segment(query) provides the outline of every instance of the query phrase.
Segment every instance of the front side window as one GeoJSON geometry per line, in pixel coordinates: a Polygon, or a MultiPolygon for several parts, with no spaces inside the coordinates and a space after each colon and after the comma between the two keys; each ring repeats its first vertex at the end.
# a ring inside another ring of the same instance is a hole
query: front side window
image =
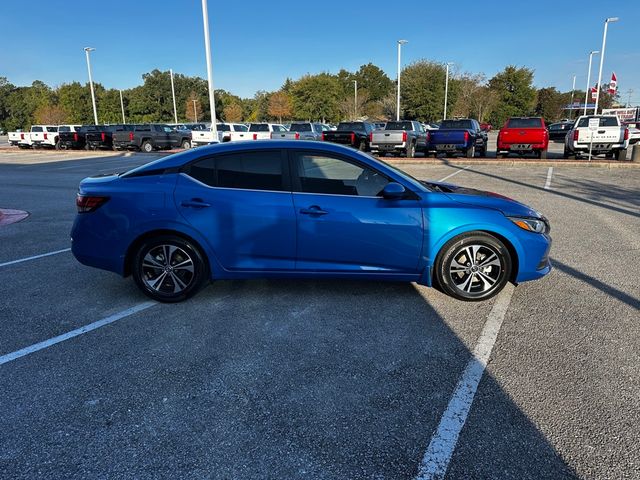
{"type": "Polygon", "coordinates": [[[278,149],[273,151],[241,152],[206,158],[189,166],[185,171],[188,175],[205,184],[214,187],[234,188],[239,189],[278,191],[284,191],[281,153],[278,149]]]}
{"type": "Polygon", "coordinates": [[[387,177],[376,171],[338,158],[321,154],[301,153],[296,156],[296,167],[301,191],[307,193],[342,195],[361,196],[379,196],[389,181],[387,177]]]}

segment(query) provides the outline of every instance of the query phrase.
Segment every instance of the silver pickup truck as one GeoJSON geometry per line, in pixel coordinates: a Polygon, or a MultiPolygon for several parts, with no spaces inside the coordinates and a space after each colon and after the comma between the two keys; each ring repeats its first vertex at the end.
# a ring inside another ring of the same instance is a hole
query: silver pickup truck
{"type": "Polygon", "coordinates": [[[370,146],[371,150],[383,155],[389,152],[404,153],[410,158],[414,157],[417,151],[426,151],[428,142],[428,134],[419,122],[415,121],[391,121],[386,123],[384,130],[377,130],[371,133],[370,146]]]}
{"type": "Polygon", "coordinates": [[[271,139],[296,140],[312,140],[321,141],[323,132],[329,130],[329,127],[319,123],[301,122],[291,123],[289,131],[279,132],[272,132],[271,139]]]}

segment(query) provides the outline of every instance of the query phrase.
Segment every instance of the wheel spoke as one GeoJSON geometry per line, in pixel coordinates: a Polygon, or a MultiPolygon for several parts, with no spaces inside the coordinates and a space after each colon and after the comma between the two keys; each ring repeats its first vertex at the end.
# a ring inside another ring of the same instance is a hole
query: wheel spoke
{"type": "Polygon", "coordinates": [[[174,285],[174,293],[177,293],[185,289],[187,286],[174,272],[170,272],[170,275],[173,281],[174,285]]]}
{"type": "Polygon", "coordinates": [[[149,282],[149,286],[154,289],[158,291],[167,275],[167,272],[163,272],[162,274],[155,279],[153,281],[149,282]]]}
{"type": "Polygon", "coordinates": [[[501,264],[499,259],[495,253],[492,253],[489,257],[484,259],[482,263],[478,264],[478,267],[482,268],[494,265],[500,266],[501,264]]]}
{"type": "Polygon", "coordinates": [[[194,270],[192,259],[188,258],[187,259],[173,266],[174,270],[185,270],[191,272],[195,271],[194,270]]]}
{"type": "Polygon", "coordinates": [[[470,292],[472,284],[472,281],[475,276],[475,273],[471,273],[467,278],[467,279],[458,287],[467,292],[470,292]]]}
{"type": "Polygon", "coordinates": [[[147,253],[143,260],[143,266],[145,266],[153,268],[159,268],[161,269],[165,266],[160,263],[149,253],[147,253]]]}
{"type": "Polygon", "coordinates": [[[479,271],[478,274],[479,277],[483,282],[485,286],[484,290],[487,290],[491,288],[496,283],[497,279],[494,279],[479,271]]]}

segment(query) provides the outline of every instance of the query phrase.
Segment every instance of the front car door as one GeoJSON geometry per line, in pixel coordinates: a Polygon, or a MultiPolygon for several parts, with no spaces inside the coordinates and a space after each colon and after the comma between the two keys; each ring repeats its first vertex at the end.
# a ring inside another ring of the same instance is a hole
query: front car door
{"type": "Polygon", "coordinates": [[[423,223],[422,210],[417,196],[410,192],[408,199],[392,200],[383,199],[380,195],[390,178],[353,158],[329,153],[299,150],[291,152],[291,164],[294,193],[293,200],[297,221],[297,252],[296,270],[302,271],[409,274],[416,274],[423,243],[423,223]]]}
{"type": "Polygon", "coordinates": [[[293,270],[295,266],[295,248],[296,220],[290,188],[286,155],[279,149],[268,149],[261,151],[241,151],[204,157],[185,167],[178,179],[174,195],[176,207],[191,225],[206,237],[220,264],[227,270],[245,270],[266,271],[293,270]]]}

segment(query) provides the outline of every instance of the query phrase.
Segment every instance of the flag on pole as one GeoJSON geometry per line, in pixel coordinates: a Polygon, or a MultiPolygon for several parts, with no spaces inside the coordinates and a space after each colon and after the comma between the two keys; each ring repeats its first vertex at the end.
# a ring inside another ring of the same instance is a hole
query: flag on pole
{"type": "Polygon", "coordinates": [[[595,101],[597,97],[597,87],[591,87],[591,99],[595,101]]]}
{"type": "Polygon", "coordinates": [[[617,89],[617,78],[614,71],[612,74],[611,80],[609,84],[608,91],[609,94],[613,95],[616,93],[617,89]]]}

